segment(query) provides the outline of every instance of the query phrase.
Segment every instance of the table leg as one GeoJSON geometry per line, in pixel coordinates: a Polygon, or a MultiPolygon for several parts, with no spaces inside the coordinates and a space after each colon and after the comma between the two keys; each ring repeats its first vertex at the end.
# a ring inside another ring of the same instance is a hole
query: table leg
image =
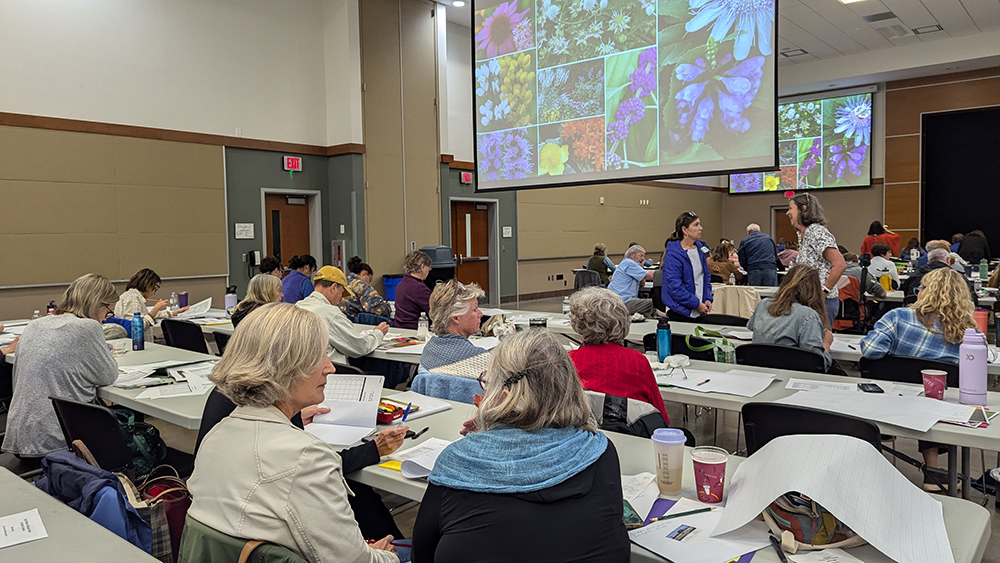
{"type": "Polygon", "coordinates": [[[971,471],[970,464],[970,453],[971,451],[969,447],[961,447],[961,470],[963,474],[962,478],[961,495],[963,499],[970,499],[970,475],[971,471]]]}
{"type": "Polygon", "coordinates": [[[950,496],[958,496],[957,485],[958,447],[954,445],[948,445],[948,490],[950,496]]]}

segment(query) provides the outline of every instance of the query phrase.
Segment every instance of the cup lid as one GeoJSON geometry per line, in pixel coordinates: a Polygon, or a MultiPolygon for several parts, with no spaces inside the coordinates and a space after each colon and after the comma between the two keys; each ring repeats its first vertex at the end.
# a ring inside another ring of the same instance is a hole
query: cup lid
{"type": "Polygon", "coordinates": [[[668,444],[682,444],[686,443],[686,437],[682,431],[678,429],[668,428],[655,429],[652,436],[652,440],[656,442],[668,444]]]}

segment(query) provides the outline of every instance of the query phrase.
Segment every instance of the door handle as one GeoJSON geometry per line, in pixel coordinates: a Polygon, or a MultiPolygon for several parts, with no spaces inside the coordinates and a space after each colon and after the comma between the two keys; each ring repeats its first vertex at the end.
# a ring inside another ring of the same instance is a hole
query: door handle
{"type": "Polygon", "coordinates": [[[463,264],[464,262],[464,256],[461,254],[459,254],[459,265],[463,264]]]}

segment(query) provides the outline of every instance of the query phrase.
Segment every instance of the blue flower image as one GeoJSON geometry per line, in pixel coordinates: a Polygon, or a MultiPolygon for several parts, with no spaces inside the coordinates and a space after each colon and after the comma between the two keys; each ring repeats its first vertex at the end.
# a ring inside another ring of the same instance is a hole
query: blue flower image
{"type": "Polygon", "coordinates": [[[771,35],[774,18],[774,0],[689,0],[689,5],[694,17],[685,24],[685,30],[689,33],[700,30],[713,22],[711,37],[718,42],[722,42],[736,24],[736,33],[734,55],[736,59],[742,61],[748,57],[752,45],[757,44],[761,54],[765,56],[772,54],[771,35]]]}
{"type": "Polygon", "coordinates": [[[869,145],[871,130],[871,99],[866,96],[851,96],[846,99],[844,104],[838,107],[835,112],[836,127],[834,133],[844,133],[844,139],[854,138],[854,146],[869,145]]]}
{"type": "Polygon", "coordinates": [[[675,95],[678,123],[688,131],[693,142],[703,141],[713,119],[717,118],[728,130],[738,133],[746,132],[750,127],[750,121],[743,115],[743,111],[750,106],[760,87],[763,74],[764,57],[758,56],[736,63],[732,54],[727,54],[716,63],[714,50],[710,50],[709,60],[698,57],[693,64],[685,63],[676,66],[675,75],[678,80],[688,84],[675,95]],[[716,108],[719,113],[716,117],[716,108]]]}

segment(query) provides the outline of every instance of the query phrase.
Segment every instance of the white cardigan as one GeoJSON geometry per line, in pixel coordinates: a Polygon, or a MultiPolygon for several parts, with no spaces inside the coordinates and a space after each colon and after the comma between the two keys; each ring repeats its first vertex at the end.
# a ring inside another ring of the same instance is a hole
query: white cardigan
{"type": "MultiPolygon", "coordinates": [[[[155,323],[154,318],[149,315],[146,305],[146,299],[138,289],[133,288],[126,291],[120,296],[118,301],[115,306],[114,316],[122,319],[131,320],[136,312],[142,313],[145,328],[152,327],[155,323]]],[[[155,318],[160,319],[171,318],[171,313],[167,310],[163,310],[158,313],[155,318]]]]}

